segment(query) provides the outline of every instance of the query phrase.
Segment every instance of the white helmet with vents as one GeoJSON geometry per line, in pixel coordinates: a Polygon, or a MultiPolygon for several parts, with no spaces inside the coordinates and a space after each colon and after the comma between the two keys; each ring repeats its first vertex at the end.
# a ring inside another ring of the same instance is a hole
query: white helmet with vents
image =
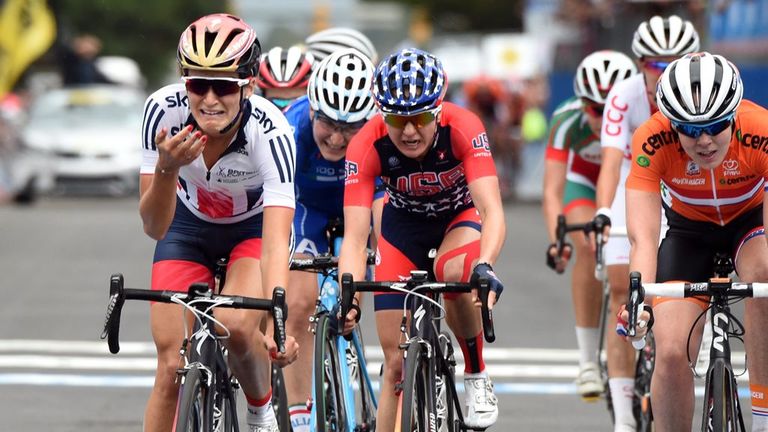
{"type": "Polygon", "coordinates": [[[312,54],[316,62],[320,62],[332,53],[340,49],[351,48],[358,50],[369,58],[375,64],[378,60],[378,54],[373,44],[367,36],[355,29],[343,27],[334,27],[314,33],[306,38],[305,43],[308,52],[312,54]]]}
{"type": "Polygon", "coordinates": [[[578,67],[574,79],[574,91],[577,97],[588,99],[596,103],[604,104],[608,93],[613,85],[629,77],[637,72],[635,62],[625,54],[617,51],[603,50],[592,53],[584,58],[578,67]]]}
{"type": "Polygon", "coordinates": [[[722,56],[703,52],[687,55],[673,62],[666,68],[657,85],[656,98],[658,108],[670,120],[683,123],[695,123],[716,121],[732,115],[738,107],[743,95],[743,85],[737,68],[722,56]]]}
{"type": "Polygon", "coordinates": [[[372,92],[373,77],[375,68],[371,60],[359,51],[354,49],[342,49],[334,52],[317,65],[310,78],[307,90],[308,98],[312,110],[320,112],[333,120],[348,123],[353,123],[366,120],[372,117],[375,112],[375,107],[372,92]]]}
{"type": "Polygon", "coordinates": [[[634,34],[632,45],[632,51],[638,58],[647,57],[676,57],[698,51],[700,46],[699,36],[692,23],[675,15],[665,18],[655,16],[639,25],[634,34]]]}

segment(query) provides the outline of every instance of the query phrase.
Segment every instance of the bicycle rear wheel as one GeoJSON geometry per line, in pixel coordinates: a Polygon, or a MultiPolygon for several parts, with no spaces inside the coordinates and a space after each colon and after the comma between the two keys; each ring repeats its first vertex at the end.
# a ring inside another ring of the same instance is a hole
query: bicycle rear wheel
{"type": "Polygon", "coordinates": [[[292,430],[290,422],[290,417],[289,408],[287,400],[287,395],[282,370],[278,365],[272,365],[272,403],[278,423],[280,431],[290,432],[292,430]]]}
{"type": "Polygon", "coordinates": [[[737,401],[733,400],[737,397],[735,390],[734,379],[732,372],[726,365],[724,360],[717,358],[711,366],[707,376],[707,384],[705,394],[705,404],[702,423],[702,431],[726,432],[742,430],[738,428],[737,401]]]}
{"type": "Polygon", "coordinates": [[[207,432],[211,430],[210,405],[209,390],[203,383],[203,372],[197,368],[191,368],[185,372],[181,389],[181,393],[177,407],[176,432],[207,432]]]}
{"type": "Polygon", "coordinates": [[[430,417],[435,421],[435,415],[434,411],[428,402],[429,398],[428,378],[429,368],[426,358],[422,356],[420,343],[411,343],[407,350],[405,360],[405,380],[403,384],[401,427],[400,431],[430,431],[430,417]]]}
{"type": "Polygon", "coordinates": [[[655,341],[652,331],[649,331],[646,337],[646,346],[639,353],[636,364],[635,375],[635,385],[633,399],[633,411],[636,421],[638,432],[654,432],[650,390],[655,358],[655,341]]]}
{"type": "Polygon", "coordinates": [[[328,314],[321,314],[318,319],[315,336],[314,369],[314,388],[315,424],[317,432],[338,431],[345,429],[346,421],[344,402],[340,379],[339,358],[335,341],[335,332],[331,328],[328,314]]]}

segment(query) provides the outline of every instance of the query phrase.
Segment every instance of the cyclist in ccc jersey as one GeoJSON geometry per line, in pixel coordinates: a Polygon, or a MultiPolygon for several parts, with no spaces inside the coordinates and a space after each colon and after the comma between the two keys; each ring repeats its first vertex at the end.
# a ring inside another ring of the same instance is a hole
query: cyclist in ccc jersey
{"type": "MultiPolygon", "coordinates": [[[[634,33],[632,49],[641,72],[615,85],[608,94],[604,112],[600,137],[602,148],[602,165],[597,183],[596,203],[598,210],[594,220],[620,228],[625,228],[625,181],[630,169],[631,134],[657,110],[655,102],[655,85],[664,69],[672,60],[699,49],[699,36],[691,23],[673,15],[665,18],[655,16],[640,24],[634,33]]],[[[634,430],[635,420],[631,410],[634,387],[635,354],[633,349],[619,339],[610,337],[606,339],[609,374],[609,384],[616,414],[616,426],[623,424],[626,430],[634,430]]],[[[610,228],[606,228],[604,255],[610,289],[610,308],[611,318],[627,299],[629,267],[629,240],[624,236],[608,237],[610,228]]],[[[612,321],[608,327],[616,327],[612,321]]]]}
{"type": "MultiPolygon", "coordinates": [[[[373,81],[374,66],[366,56],[354,49],[342,49],[331,54],[318,64],[309,81],[307,96],[298,99],[284,112],[293,130],[297,148],[296,189],[296,211],[293,224],[296,241],[295,252],[300,259],[330,251],[325,228],[330,220],[343,217],[344,173],[345,157],[349,141],[376,112],[371,89],[373,81]]],[[[312,346],[314,336],[306,330],[308,319],[314,312],[319,287],[316,273],[292,271],[289,277],[287,300],[292,319],[287,322],[288,333],[295,335],[301,346],[312,346]]],[[[298,357],[296,362],[284,369],[285,382],[293,432],[309,432],[309,413],[306,402],[311,395],[312,355],[298,357]]]]}
{"type": "MultiPolygon", "coordinates": [[[[569,224],[582,224],[590,221],[594,214],[595,185],[600,167],[600,147],[598,136],[606,94],[612,86],[636,72],[633,61],[622,53],[614,51],[599,51],[586,56],[578,66],[574,80],[574,96],[563,102],[554,112],[546,156],[542,206],[550,241],[546,256],[548,265],[559,273],[563,272],[571,254],[570,245],[560,250],[555,242],[557,216],[565,212],[569,224]]],[[[570,234],[576,248],[576,258],[572,278],[572,292],[576,325],[575,329],[579,351],[579,373],[576,381],[578,393],[585,399],[594,400],[603,392],[603,384],[597,364],[599,331],[598,327],[601,307],[601,285],[594,277],[595,259],[584,233],[579,232],[570,234]]]]}
{"type": "MultiPolygon", "coordinates": [[[[644,282],[686,281],[696,282],[707,280],[712,276],[716,252],[731,256],[740,280],[747,282],[768,282],[768,249],[763,224],[766,208],[765,180],[768,174],[768,110],[742,98],[743,87],[737,68],[723,57],[704,52],[689,54],[671,63],[664,72],[657,87],[656,100],[660,110],[634,132],[632,143],[632,166],[627,182],[627,220],[631,244],[630,269],[641,272],[644,282]],[[669,228],[659,247],[661,206],[666,212],[669,228]]],[[[693,378],[685,352],[689,330],[706,305],[707,299],[661,299],[654,302],[656,359],[651,388],[655,429],[660,432],[691,430],[694,405],[693,378]]],[[[745,309],[745,343],[752,398],[752,431],[768,431],[768,324],[768,301],[764,299],[747,299],[745,309]]],[[[691,346],[691,358],[696,359],[703,323],[699,320],[691,346]]],[[[645,311],[641,318],[647,322],[650,318],[645,311]]]]}
{"type": "MultiPolygon", "coordinates": [[[[382,114],[370,120],[352,140],[347,153],[344,205],[345,233],[338,273],[350,272],[358,281],[365,277],[365,256],[375,179],[381,175],[389,197],[384,206],[375,275],[377,280],[404,280],[412,269],[432,270],[438,281],[475,281],[479,277],[488,277],[493,290],[488,299],[489,307],[495,303],[503,288],[491,267],[500,252],[505,235],[505,225],[498,180],[485,131],[479,118],[467,110],[443,101],[446,86],[445,75],[440,61],[429,53],[416,49],[404,49],[382,60],[376,70],[373,95],[382,114]],[[438,251],[433,263],[427,255],[432,248],[438,251]]],[[[498,414],[497,401],[483,361],[482,350],[483,341],[477,299],[465,294],[456,296],[445,295],[448,324],[456,336],[466,361],[465,376],[467,411],[465,421],[468,426],[486,429],[496,421],[498,414]]],[[[404,294],[376,294],[374,300],[378,332],[385,358],[380,400],[377,417],[377,430],[393,431],[396,415],[395,385],[401,378],[402,360],[397,329],[401,320],[404,294]]],[[[352,310],[347,318],[352,321],[357,314],[352,310]]]]}
{"type": "MultiPolygon", "coordinates": [[[[279,109],[260,96],[253,96],[260,46],[254,30],[239,18],[224,13],[201,17],[182,33],[178,48],[178,60],[184,84],[171,84],[153,93],[146,102],[142,132],[143,150],[140,185],[140,213],[146,234],[157,240],[151,282],[153,289],[184,291],[194,282],[214,282],[211,271],[219,257],[229,257],[228,273],[222,293],[269,299],[273,287],[287,285],[291,222],[295,204],[294,191],[295,145],[289,125],[279,109]]],[[[216,317],[231,333],[225,342],[231,367],[242,387],[248,403],[247,421],[252,432],[277,432],[278,428],[271,405],[270,368],[269,355],[282,366],[296,359],[297,347],[292,337],[286,344],[286,353],[277,353],[268,328],[262,335],[260,325],[272,326],[264,312],[224,309],[215,311],[216,317]]],[[[158,354],[155,383],[146,409],[144,431],[165,431],[171,430],[178,392],[178,349],[184,336],[180,306],[157,303],[151,306],[151,328],[158,354]]]]}

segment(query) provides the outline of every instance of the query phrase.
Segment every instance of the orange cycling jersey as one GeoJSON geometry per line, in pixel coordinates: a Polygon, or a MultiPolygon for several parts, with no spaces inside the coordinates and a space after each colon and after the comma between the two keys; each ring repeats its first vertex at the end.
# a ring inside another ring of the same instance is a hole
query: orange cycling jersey
{"type": "Polygon", "coordinates": [[[677,133],[672,128],[669,120],[658,112],[635,131],[632,141],[632,167],[625,186],[629,189],[660,193],[665,206],[678,214],[691,220],[702,221],[725,225],[740,215],[760,205],[763,200],[765,180],[768,176],[768,111],[753,102],[743,100],[736,113],[734,130],[726,157],[721,165],[713,169],[702,169],[690,159],[681,147],[677,133]]]}

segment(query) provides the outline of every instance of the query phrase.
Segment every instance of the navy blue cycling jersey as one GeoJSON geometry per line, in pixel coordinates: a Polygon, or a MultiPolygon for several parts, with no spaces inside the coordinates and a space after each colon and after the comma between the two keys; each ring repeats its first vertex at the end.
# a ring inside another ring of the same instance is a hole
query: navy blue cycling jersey
{"type": "Polygon", "coordinates": [[[294,101],[284,113],[293,131],[296,144],[297,155],[296,160],[295,189],[296,201],[306,206],[318,209],[330,215],[342,215],[345,176],[344,159],[333,163],[323,158],[317,145],[314,140],[309,102],[306,95],[294,101]]]}

